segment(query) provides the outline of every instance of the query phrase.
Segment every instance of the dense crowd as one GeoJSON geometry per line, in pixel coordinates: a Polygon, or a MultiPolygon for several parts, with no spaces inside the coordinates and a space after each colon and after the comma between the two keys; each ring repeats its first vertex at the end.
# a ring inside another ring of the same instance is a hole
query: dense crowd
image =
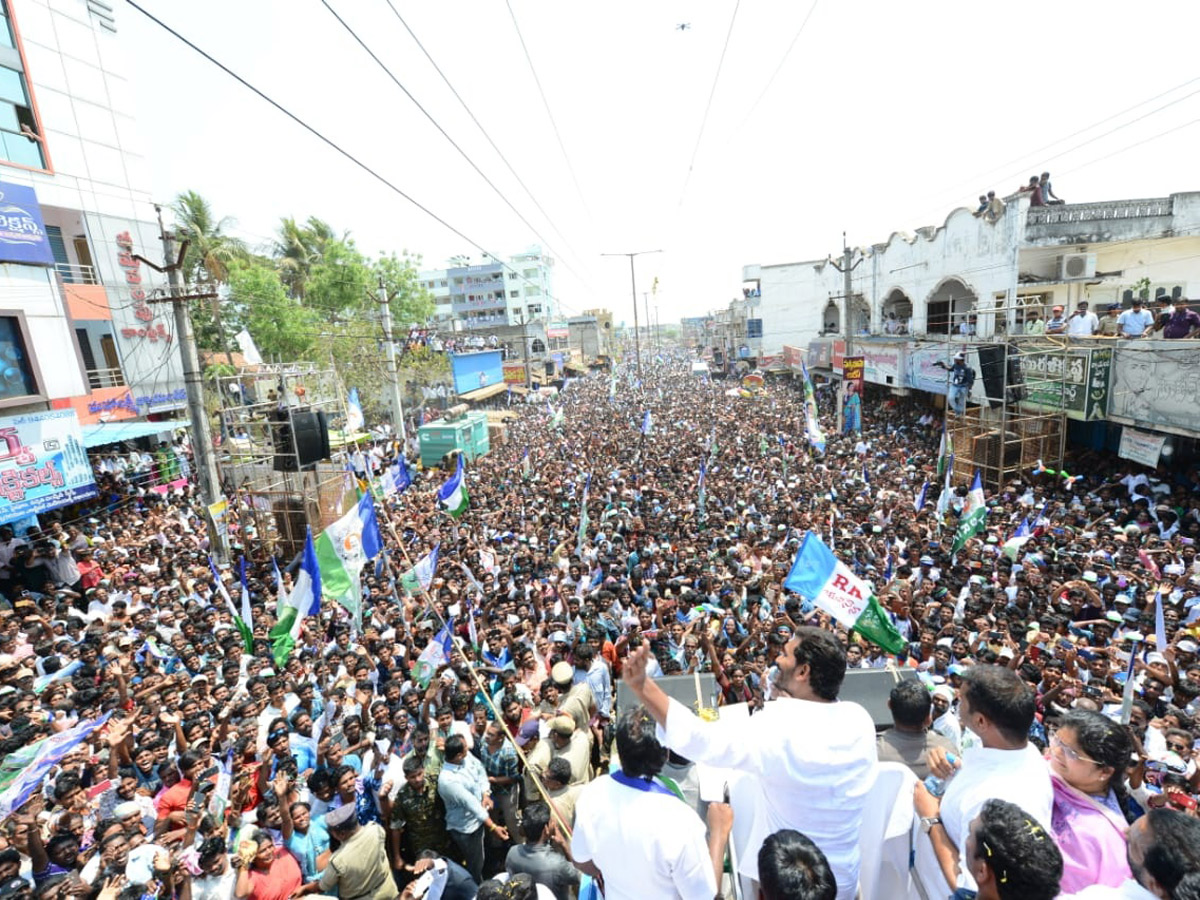
{"type": "MultiPolygon", "coordinates": [[[[942,895],[1044,898],[1096,888],[1131,891],[1085,896],[1194,896],[1200,873],[1197,765],[1200,469],[1162,466],[1156,472],[1090,451],[1070,455],[1066,475],[1032,471],[988,494],[986,530],[950,554],[965,485],[938,511],[941,412],[912,398],[865,397],[861,434],[829,435],[823,454],[805,442],[802,384],[784,378],[749,396],[689,375],[686,360],[672,359],[568,381],[551,409],[524,405],[492,451],[466,467],[470,509],[455,520],[435,500],[447,472],[415,469],[411,487],[376,502],[386,552],[362,573],[362,621],[328,599],[306,620],[288,658],[276,659],[270,633],[300,561],[280,558],[277,582],[268,543],[238,526],[247,498],[232,498],[230,537],[246,553],[254,653],[247,653],[223,591],[239,597],[238,565],[210,568],[210,541],[193,487],[185,447],[105,456],[103,503],[65,525],[51,514],[20,536],[0,525],[0,756],[23,760],[41,740],[107,716],[60,760],[0,828],[0,896],[288,900],[306,893],[354,898],[575,896],[712,896],[721,881],[724,839],[753,819],[749,849],[730,876],[771,897],[854,897],[862,872],[853,826],[863,814],[877,764],[896,762],[915,776],[907,788],[946,878],[942,895]],[[837,624],[817,603],[782,587],[803,538],[812,531],[874,590],[906,646],[895,655],[837,624]],[[780,711],[836,700],[847,668],[914,670],[890,694],[893,727],[878,737],[856,704],[837,702],[808,734],[780,711]],[[714,747],[725,717],[706,733],[652,692],[658,677],[713,673],[716,705],[742,726],[743,746],[714,747]],[[708,795],[699,762],[758,773],[770,790],[748,809],[708,795]],[[618,815],[621,771],[649,796],[646,816],[618,815]],[[405,590],[400,577],[437,548],[437,566],[427,590],[405,590]],[[128,486],[129,473],[153,465],[175,486],[161,492],[128,486]],[[424,678],[417,659],[449,635],[449,656],[424,678]],[[755,747],[803,742],[803,752],[783,760],[755,747]],[[624,678],[641,706],[618,710],[617,685],[624,678]],[[619,867],[605,861],[631,835],[619,867]],[[929,481],[930,503],[914,502],[929,481]]],[[[362,455],[367,483],[393,452],[383,443],[362,455]]],[[[816,391],[823,422],[832,431],[834,398],[827,386],[816,391]]],[[[0,764],[0,791],[20,775],[0,764]]]]}

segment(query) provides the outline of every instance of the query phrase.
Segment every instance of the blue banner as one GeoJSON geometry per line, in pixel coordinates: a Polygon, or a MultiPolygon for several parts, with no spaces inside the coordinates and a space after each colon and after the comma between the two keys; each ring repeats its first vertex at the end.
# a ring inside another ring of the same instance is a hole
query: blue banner
{"type": "Polygon", "coordinates": [[[0,181],[0,262],[28,263],[51,266],[55,262],[34,188],[0,181]]]}
{"type": "Polygon", "coordinates": [[[32,514],[37,514],[95,496],[97,492],[91,466],[87,457],[77,416],[74,410],[54,410],[0,418],[0,524],[32,514]]]}

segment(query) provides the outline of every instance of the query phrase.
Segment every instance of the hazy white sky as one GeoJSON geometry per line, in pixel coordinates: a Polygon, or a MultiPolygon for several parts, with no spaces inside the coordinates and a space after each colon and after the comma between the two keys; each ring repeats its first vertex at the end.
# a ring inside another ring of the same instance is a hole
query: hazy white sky
{"type": "MultiPolygon", "coordinates": [[[[840,251],[843,230],[853,245],[884,241],[892,231],[934,224],[990,187],[1006,193],[1047,167],[1058,194],[1069,201],[1148,197],[1199,188],[1200,64],[1186,40],[1200,29],[1197,0],[1067,2],[928,0],[903,4],[886,0],[647,0],[595,3],[510,0],[571,163],[564,160],[504,0],[391,0],[540,204],[544,215],[470,120],[385,0],[327,0],[534,227],[524,224],[330,14],[321,0],[139,0],[144,6],[491,252],[506,255],[540,242],[557,257],[555,292],[567,313],[602,305],[631,322],[629,264],[600,253],[663,249],[638,261],[638,297],[658,277],[662,321],[720,308],[739,292],[742,265],[814,259],[840,251]],[[732,18],[732,33],[690,179],[687,171],[732,18]]],[[[319,216],[354,235],[365,253],[408,248],[433,269],[455,254],[480,252],[300,128],[125,4],[117,4],[118,26],[129,49],[157,201],[196,188],[252,243],[266,244],[281,215],[319,216]]]]}

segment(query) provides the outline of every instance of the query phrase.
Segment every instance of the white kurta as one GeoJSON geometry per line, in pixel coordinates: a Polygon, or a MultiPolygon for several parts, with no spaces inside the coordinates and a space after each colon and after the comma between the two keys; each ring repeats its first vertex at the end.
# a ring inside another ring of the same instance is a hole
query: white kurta
{"type": "Polygon", "coordinates": [[[990,749],[978,746],[964,750],[961,768],[950,781],[941,802],[940,815],[948,836],[958,849],[960,860],[960,887],[974,889],[975,885],[965,864],[966,845],[971,823],[989,799],[1002,799],[1015,804],[1035,819],[1049,835],[1052,815],[1053,791],[1047,765],[1035,746],[1030,744],[1021,750],[990,749]]]}
{"type": "Polygon", "coordinates": [[[1127,880],[1117,887],[1100,886],[1100,885],[1091,886],[1075,894],[1063,896],[1062,900],[1157,900],[1157,896],[1133,880],[1127,880]]]}
{"type": "Polygon", "coordinates": [[[694,810],[675,796],[636,790],[604,775],[584,787],[577,799],[571,849],[574,859],[593,862],[603,875],[606,900],[645,900],[652,897],[667,900],[711,900],[718,891],[706,841],[706,827],[694,810]]]}
{"type": "Polygon", "coordinates": [[[763,710],[746,720],[703,722],[680,703],[672,699],[662,737],[666,745],[688,759],[744,772],[753,783],[754,810],[734,809],[735,816],[752,818],[747,845],[739,854],[739,873],[757,881],[757,854],[764,840],[778,829],[792,828],[811,838],[825,854],[838,885],[838,900],[852,900],[857,890],[859,863],[859,832],[868,793],[874,781],[877,758],[874,724],[863,706],[850,702],[821,703],[781,697],[766,704],[763,710]]]}

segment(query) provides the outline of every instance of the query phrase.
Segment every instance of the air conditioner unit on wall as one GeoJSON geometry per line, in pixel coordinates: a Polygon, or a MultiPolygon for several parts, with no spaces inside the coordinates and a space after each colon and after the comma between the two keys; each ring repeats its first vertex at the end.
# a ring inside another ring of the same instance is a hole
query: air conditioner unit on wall
{"type": "Polygon", "coordinates": [[[1078,280],[1095,277],[1096,268],[1096,253],[1077,253],[1075,254],[1067,254],[1059,257],[1059,280],[1064,281],[1078,280]]]}

